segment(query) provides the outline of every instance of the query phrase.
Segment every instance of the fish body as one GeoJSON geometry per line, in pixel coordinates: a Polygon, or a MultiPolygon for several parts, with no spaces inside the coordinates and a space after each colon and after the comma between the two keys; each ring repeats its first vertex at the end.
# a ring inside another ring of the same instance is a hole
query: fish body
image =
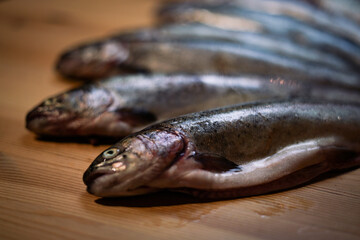
{"type": "Polygon", "coordinates": [[[244,102],[275,98],[280,99],[305,98],[347,102],[360,103],[360,92],[356,90],[346,89],[318,84],[279,78],[269,78],[258,76],[238,76],[234,77],[213,75],[132,75],[120,77],[114,77],[79,87],[46,99],[27,114],[26,123],[28,129],[41,136],[73,137],[77,136],[90,138],[105,137],[117,138],[123,137],[156,121],[163,120],[184,114],[244,102]]]}
{"type": "Polygon", "coordinates": [[[345,61],[331,54],[320,51],[316,48],[311,48],[294,43],[285,38],[282,38],[254,31],[237,31],[234,29],[229,29],[198,23],[189,23],[187,24],[174,24],[162,26],[155,28],[142,29],[134,31],[122,33],[109,38],[115,41],[142,42],[149,42],[153,41],[160,42],[172,42],[208,40],[228,42],[231,43],[238,43],[243,47],[254,48],[302,60],[308,62],[319,64],[320,63],[332,68],[344,71],[351,71],[351,66],[345,61]]]}
{"type": "Polygon", "coordinates": [[[359,88],[360,79],[357,74],[349,71],[342,71],[325,66],[321,64],[309,63],[290,57],[283,56],[253,48],[245,47],[238,44],[215,41],[168,42],[120,42],[112,40],[101,44],[85,46],[67,53],[61,57],[58,65],[61,72],[75,76],[100,77],[104,74],[113,74],[118,71],[135,71],[149,73],[176,74],[219,74],[226,75],[253,74],[274,77],[290,78],[297,80],[312,81],[356,88],[359,88]],[[101,57],[107,48],[112,48],[116,56],[116,60],[101,57]],[[88,51],[97,52],[91,59],[85,59],[88,51]]]}
{"type": "Polygon", "coordinates": [[[103,197],[137,195],[162,190],[179,191],[206,198],[230,198],[268,193],[293,187],[308,181],[322,173],[335,169],[349,168],[360,165],[360,105],[329,103],[321,103],[296,100],[298,101],[280,101],[249,103],[221,108],[182,116],[153,125],[120,141],[99,155],[84,174],[84,181],[90,193],[103,197]]]}
{"type": "Polygon", "coordinates": [[[45,100],[27,114],[27,128],[39,135],[52,136],[123,137],[140,127],[143,127],[157,120],[172,117],[183,114],[250,100],[260,99],[288,95],[280,92],[283,85],[268,82],[265,78],[247,77],[197,76],[175,75],[131,75],[120,77],[114,77],[86,85],[60,94],[45,100]],[[266,85],[268,89],[261,89],[266,85]]]}
{"type": "MultiPolygon", "coordinates": [[[[317,5],[314,0],[310,3],[309,1],[298,1],[290,0],[292,1],[276,0],[255,0],[251,1],[241,0],[234,0],[232,1],[186,1],[186,5],[192,5],[205,7],[219,7],[223,6],[240,8],[269,14],[279,16],[285,16],[290,17],[300,22],[303,22],[322,31],[325,31],[344,38],[357,44],[360,44],[360,26],[352,19],[347,17],[342,14],[338,14],[333,11],[331,11],[322,8],[319,0],[317,5]]],[[[179,4],[183,5],[184,1],[178,2],[171,1],[164,4],[163,8],[170,7],[179,4]]],[[[356,9],[360,10],[360,5],[357,6],[353,5],[356,9]]],[[[322,1],[325,2],[338,2],[336,1],[322,1]]]]}
{"type": "Polygon", "coordinates": [[[358,24],[360,24],[360,15],[359,17],[360,4],[358,0],[330,0],[332,1],[324,0],[306,0],[315,7],[321,10],[337,14],[353,20],[354,21],[358,24]]]}
{"type": "Polygon", "coordinates": [[[282,65],[284,61],[289,63],[288,69],[294,72],[293,76],[301,78],[304,67],[294,69],[294,65],[302,65],[311,72],[310,76],[325,79],[333,77],[337,79],[341,78],[345,81],[353,81],[359,79],[360,55],[360,26],[341,15],[321,10],[322,1],[288,1],[276,0],[266,1],[262,0],[248,1],[241,0],[231,1],[205,1],[165,4],[158,14],[159,21],[181,23],[150,29],[124,33],[104,38],[94,42],[85,43],[65,51],[58,60],[56,67],[61,74],[70,77],[90,79],[96,79],[118,74],[138,72],[165,73],[208,74],[263,74],[263,69],[255,71],[251,64],[264,67],[266,72],[279,71],[278,65],[282,65]],[[245,70],[243,66],[245,62],[249,63],[245,70]],[[255,55],[262,59],[254,61],[255,55]],[[209,49],[208,53],[204,53],[204,49],[209,49]],[[174,48],[172,52],[169,48],[174,48]]]}
{"type": "MultiPolygon", "coordinates": [[[[353,42],[358,45],[360,44],[360,25],[351,19],[341,14],[338,14],[321,9],[305,1],[295,1],[273,0],[270,1],[266,0],[257,0],[253,1],[237,0],[233,2],[235,5],[256,11],[260,11],[275,15],[283,16],[287,16],[309,25],[321,31],[325,31],[353,42]]],[[[360,12],[360,3],[357,8],[360,12]]],[[[334,1],[326,1],[330,3],[334,1]]]]}
{"type": "Polygon", "coordinates": [[[287,99],[299,97],[304,97],[313,99],[334,100],[348,102],[360,102],[360,95],[359,91],[328,86],[320,84],[297,81],[291,79],[269,78],[258,76],[238,76],[234,77],[213,75],[159,75],[133,75],[118,77],[114,77],[73,89],[49,98],[42,102],[28,113],[26,119],[27,128],[41,136],[72,137],[76,136],[92,138],[101,137],[112,137],[116,138],[123,137],[156,121],[163,120],[184,114],[237,103],[265,99],[278,98],[287,99]]]}
{"type": "MultiPolygon", "coordinates": [[[[273,14],[269,12],[243,7],[220,4],[209,5],[207,4],[172,4],[168,6],[165,5],[163,9],[159,11],[159,16],[160,22],[186,23],[193,22],[197,22],[213,26],[228,28],[229,26],[233,28],[238,27],[240,31],[243,26],[243,31],[248,31],[265,33],[271,35],[284,37],[300,45],[312,46],[326,52],[332,53],[344,58],[353,63],[356,69],[360,65],[358,37],[353,35],[358,35],[358,27],[356,24],[350,31],[355,40],[351,41],[347,38],[330,30],[319,27],[315,25],[311,25],[305,21],[301,21],[290,16],[278,14],[273,14]]],[[[337,19],[328,17],[334,21],[328,23],[329,27],[337,19]]],[[[354,24],[342,23],[340,24],[345,24],[349,26],[354,24]]],[[[331,28],[336,30],[336,27],[331,28]]]]}

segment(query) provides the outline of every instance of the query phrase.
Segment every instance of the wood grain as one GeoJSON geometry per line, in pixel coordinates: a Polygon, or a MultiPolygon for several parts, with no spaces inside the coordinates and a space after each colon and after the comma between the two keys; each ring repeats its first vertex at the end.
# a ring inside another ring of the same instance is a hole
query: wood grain
{"type": "Polygon", "coordinates": [[[116,31],[152,25],[154,21],[152,15],[158,1],[142,0],[74,1],[16,0],[11,1],[0,1],[0,184],[0,239],[306,239],[360,239],[360,168],[343,174],[331,176],[300,188],[269,195],[225,201],[203,202],[178,194],[165,193],[121,199],[99,199],[87,193],[81,179],[83,172],[98,153],[107,146],[95,146],[87,144],[41,141],[25,129],[24,120],[26,112],[40,101],[49,96],[80,84],[59,77],[53,70],[54,62],[61,51],[76,43],[103,36],[116,31]]]}

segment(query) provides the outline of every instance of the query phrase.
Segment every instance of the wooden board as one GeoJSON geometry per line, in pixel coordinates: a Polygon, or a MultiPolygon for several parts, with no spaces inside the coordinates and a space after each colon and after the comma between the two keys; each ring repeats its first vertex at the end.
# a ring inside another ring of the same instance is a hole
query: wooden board
{"type": "Polygon", "coordinates": [[[41,141],[25,129],[25,113],[41,101],[49,96],[80,84],[60,77],[53,70],[54,62],[61,51],[74,44],[121,30],[147,26],[154,23],[152,13],[158,1],[142,0],[110,0],[106,1],[70,0],[55,1],[35,0],[31,1],[20,0],[0,1],[0,222],[0,239],[263,239],[360,239],[360,169],[327,178],[304,187],[269,195],[215,202],[200,202],[182,195],[161,193],[153,195],[113,200],[99,199],[87,193],[81,175],[97,154],[107,147],[76,143],[61,143],[41,141]]]}

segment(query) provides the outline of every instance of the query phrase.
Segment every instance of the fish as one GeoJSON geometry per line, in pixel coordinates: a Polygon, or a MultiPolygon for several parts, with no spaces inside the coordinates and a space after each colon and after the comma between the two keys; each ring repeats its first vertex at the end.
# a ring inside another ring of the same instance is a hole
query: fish
{"type": "Polygon", "coordinates": [[[306,2],[321,10],[337,14],[348,18],[351,19],[358,24],[360,24],[360,18],[359,14],[360,8],[360,4],[358,0],[333,0],[329,1],[325,0],[303,0],[306,2]]]}
{"type": "Polygon", "coordinates": [[[137,74],[113,77],[72,89],[48,98],[29,111],[26,117],[26,127],[39,136],[99,139],[119,139],[152,123],[188,113],[249,101],[276,98],[290,99],[298,97],[315,98],[326,100],[334,100],[346,102],[360,102],[360,91],[335,87],[306,83],[290,79],[274,78],[269,78],[257,76],[181,75],[146,75],[137,74]]]}
{"type": "MultiPolygon", "coordinates": [[[[131,133],[139,127],[143,127],[159,119],[164,119],[178,115],[233,103],[275,96],[284,96],[276,87],[277,83],[268,83],[265,79],[253,77],[200,76],[174,75],[146,75],[137,74],[124,76],[113,77],[89,84],[58,94],[43,101],[27,113],[26,122],[27,128],[39,135],[48,136],[68,137],[83,136],[94,137],[98,136],[105,137],[122,137],[131,133]],[[260,88],[268,85],[267,89],[260,88]],[[270,84],[274,86],[272,90],[270,84]]],[[[283,87],[279,83],[279,88],[283,87]]]]}
{"type": "MultiPolygon", "coordinates": [[[[320,30],[329,32],[347,39],[357,44],[360,44],[360,25],[351,19],[341,14],[337,14],[331,11],[327,11],[323,8],[319,8],[320,3],[318,4],[311,3],[307,1],[295,1],[273,0],[257,0],[249,1],[243,0],[221,1],[213,2],[215,1],[202,0],[204,1],[185,1],[186,5],[191,5],[217,7],[225,6],[228,7],[236,7],[269,14],[279,16],[286,16],[307,24],[320,30]]],[[[169,1],[168,3],[164,2],[162,7],[174,5],[174,3],[179,4],[184,4],[184,1],[179,2],[169,1]]],[[[357,9],[360,10],[360,4],[357,9]]],[[[326,2],[332,2],[331,0],[326,2]]]]}
{"type": "MultiPolygon", "coordinates": [[[[253,10],[281,16],[287,16],[312,26],[320,30],[325,31],[349,40],[358,45],[360,44],[360,25],[351,19],[338,14],[332,13],[316,7],[312,4],[302,1],[264,0],[247,1],[245,0],[236,0],[231,2],[231,4],[253,10]]],[[[360,4],[358,7],[360,11],[360,4]]]]}
{"type": "Polygon", "coordinates": [[[276,77],[291,78],[296,80],[313,81],[355,88],[359,88],[360,79],[357,73],[349,71],[343,71],[312,62],[306,62],[296,59],[261,50],[255,48],[245,47],[235,43],[225,43],[220,41],[216,41],[164,42],[120,42],[111,40],[98,45],[92,45],[84,46],[75,50],[71,50],[60,58],[58,65],[59,71],[66,75],[93,78],[105,76],[110,73],[112,74],[119,69],[123,72],[128,69],[142,73],[181,74],[197,75],[204,74],[236,75],[243,74],[252,74],[276,77]],[[115,61],[113,58],[103,58],[104,54],[110,47],[113,52],[110,56],[117,56],[115,61]],[[92,56],[88,58],[88,51],[92,52],[92,56]]]}
{"type": "Polygon", "coordinates": [[[127,32],[123,32],[110,38],[116,41],[122,41],[147,42],[154,41],[161,42],[168,41],[175,42],[182,41],[215,40],[240,44],[244,47],[248,46],[251,48],[255,48],[274,53],[314,63],[320,63],[332,68],[344,71],[351,71],[351,65],[342,59],[332,54],[320,51],[316,48],[311,48],[294,43],[285,38],[276,37],[266,34],[256,32],[236,31],[199,23],[189,23],[185,24],[168,24],[164,26],[135,30],[127,32]]]}
{"type": "MultiPolygon", "coordinates": [[[[219,27],[230,29],[264,33],[275,36],[280,36],[288,39],[300,45],[309,46],[331,53],[343,58],[352,63],[354,68],[359,68],[360,64],[360,50],[358,42],[358,38],[353,35],[358,35],[358,26],[354,24],[342,23],[347,21],[343,19],[337,24],[352,26],[346,38],[334,32],[336,28],[343,31],[344,27],[333,27],[332,30],[321,28],[319,23],[317,28],[315,24],[310,25],[310,22],[302,21],[286,15],[268,13],[268,12],[234,5],[220,4],[178,3],[164,4],[158,11],[158,18],[159,23],[183,23],[196,22],[219,27]],[[354,41],[349,41],[350,37],[354,41]]],[[[329,24],[329,28],[337,18],[334,16],[329,24]]],[[[252,1],[246,5],[253,5],[252,1]]]]}
{"type": "Polygon", "coordinates": [[[184,115],[148,127],[123,139],[101,153],[91,164],[82,177],[89,193],[101,197],[122,197],[146,194],[158,191],[179,191],[199,198],[214,199],[226,199],[265,194],[288,189],[308,182],[321,174],[331,171],[358,167],[360,163],[360,105],[354,104],[302,100],[284,101],[280,100],[251,102],[184,115]]]}

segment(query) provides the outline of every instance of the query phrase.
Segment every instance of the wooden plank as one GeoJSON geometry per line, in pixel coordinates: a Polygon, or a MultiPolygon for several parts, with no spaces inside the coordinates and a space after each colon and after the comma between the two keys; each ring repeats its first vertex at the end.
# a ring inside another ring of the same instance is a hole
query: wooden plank
{"type": "Polygon", "coordinates": [[[54,62],[61,51],[73,44],[120,30],[152,25],[154,21],[152,17],[153,9],[159,1],[140,0],[78,1],[53,1],[37,0],[31,1],[0,1],[0,205],[0,239],[240,239],[359,239],[360,233],[360,173],[359,169],[325,179],[304,187],[269,195],[225,201],[202,202],[180,194],[168,193],[161,193],[145,196],[109,200],[99,199],[87,193],[81,179],[84,171],[90,163],[106,146],[95,146],[78,143],[65,143],[41,141],[25,129],[24,117],[27,111],[44,98],[80,84],[59,77],[53,70],[54,62]]]}

